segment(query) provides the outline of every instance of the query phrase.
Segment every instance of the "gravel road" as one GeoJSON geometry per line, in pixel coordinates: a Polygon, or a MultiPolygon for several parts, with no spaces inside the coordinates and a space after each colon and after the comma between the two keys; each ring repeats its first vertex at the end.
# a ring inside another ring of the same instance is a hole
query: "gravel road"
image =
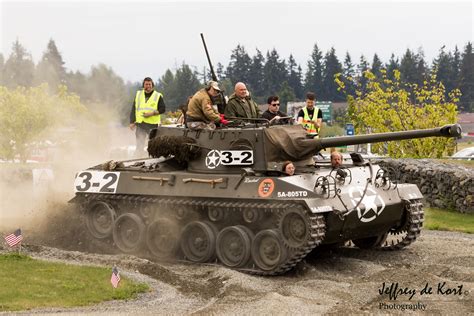
{"type": "Polygon", "coordinates": [[[335,249],[317,249],[293,270],[285,275],[276,277],[261,277],[248,275],[214,265],[192,265],[184,263],[159,263],[127,255],[113,254],[106,248],[99,250],[108,254],[90,253],[90,245],[79,236],[74,243],[61,241],[50,234],[47,238],[39,236],[25,241],[25,251],[33,257],[79,264],[90,264],[108,266],[117,265],[121,270],[122,275],[149,284],[152,291],[141,295],[136,300],[105,302],[95,306],[67,309],[45,309],[30,311],[24,314],[47,314],[130,315],[182,314],[279,315],[360,314],[404,314],[407,310],[415,314],[464,315],[474,314],[474,235],[458,233],[425,230],[416,242],[402,251],[385,251],[363,250],[348,246],[335,249]]]}

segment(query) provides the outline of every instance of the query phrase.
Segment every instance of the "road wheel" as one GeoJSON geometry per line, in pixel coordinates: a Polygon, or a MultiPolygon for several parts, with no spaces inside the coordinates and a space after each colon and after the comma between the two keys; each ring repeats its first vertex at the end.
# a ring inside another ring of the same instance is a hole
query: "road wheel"
{"type": "Polygon", "coordinates": [[[252,243],[252,250],[251,248],[252,257],[256,265],[262,270],[266,271],[270,271],[276,269],[282,263],[286,260],[287,256],[287,251],[283,244],[281,234],[276,230],[272,230],[264,230],[258,233],[255,237],[252,243]]]}
{"type": "Polygon", "coordinates": [[[217,256],[222,263],[230,267],[240,267],[245,265],[248,261],[251,255],[251,251],[252,235],[251,231],[242,226],[232,226],[224,228],[218,235],[217,240],[217,249],[216,247],[217,256]]]}
{"type": "Polygon", "coordinates": [[[146,236],[146,243],[148,247],[152,254],[158,258],[167,258],[171,257],[176,254],[179,244],[179,240],[180,234],[178,225],[173,221],[169,219],[163,218],[165,219],[159,219],[150,224],[147,229],[146,236]]]}
{"type": "Polygon", "coordinates": [[[181,238],[181,249],[186,258],[194,262],[205,262],[209,261],[213,258],[215,253],[217,229],[209,222],[194,221],[186,225],[183,230],[181,238]]]}
{"type": "Polygon", "coordinates": [[[99,201],[92,204],[88,211],[86,215],[86,225],[88,229],[92,236],[98,239],[104,239],[111,236],[113,231],[114,223],[116,217],[116,213],[113,207],[105,202],[99,201]]]}
{"type": "Polygon", "coordinates": [[[113,234],[113,239],[118,248],[122,251],[126,253],[130,253],[135,252],[140,248],[144,240],[146,228],[144,223],[138,215],[131,213],[126,213],[119,216],[116,220],[114,225],[113,234]]]}

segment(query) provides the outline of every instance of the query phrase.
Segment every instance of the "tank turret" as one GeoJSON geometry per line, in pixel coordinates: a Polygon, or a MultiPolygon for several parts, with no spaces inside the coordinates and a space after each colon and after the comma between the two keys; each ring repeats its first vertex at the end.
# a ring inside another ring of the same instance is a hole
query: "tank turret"
{"type": "Polygon", "coordinates": [[[158,157],[172,155],[178,157],[179,162],[187,162],[188,171],[213,173],[228,172],[240,173],[243,166],[251,167],[256,170],[274,170],[279,167],[282,161],[291,160],[297,165],[307,165],[312,164],[312,157],[323,149],[332,147],[429,137],[460,137],[462,128],[457,124],[443,126],[439,128],[352,136],[347,136],[316,139],[310,139],[301,125],[281,125],[266,127],[236,128],[229,128],[214,130],[191,130],[179,128],[158,128],[152,132],[148,150],[152,157],[158,157]]]}
{"type": "Polygon", "coordinates": [[[420,234],[424,218],[421,192],[416,185],[396,183],[387,171],[375,163],[347,163],[336,169],[328,165],[314,165],[313,155],[327,147],[426,137],[460,137],[460,125],[450,125],[432,129],[317,139],[308,139],[305,130],[299,125],[263,126],[256,123],[249,126],[211,130],[194,130],[172,127],[160,127],[152,131],[148,146],[149,158],[126,161],[112,161],[78,172],[74,185],[76,194],[72,202],[77,203],[84,216],[86,226],[91,236],[126,253],[130,253],[156,260],[177,259],[195,263],[217,263],[243,272],[262,275],[277,275],[290,270],[307,255],[322,245],[343,244],[348,241],[360,248],[389,249],[401,249],[413,243],[420,234]],[[286,160],[294,161],[297,173],[288,176],[281,171],[281,163],[286,160]]]}

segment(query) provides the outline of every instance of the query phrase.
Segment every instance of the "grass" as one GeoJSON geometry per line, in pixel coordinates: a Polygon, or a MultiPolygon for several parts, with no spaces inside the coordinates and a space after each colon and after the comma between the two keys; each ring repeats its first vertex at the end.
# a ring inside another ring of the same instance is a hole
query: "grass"
{"type": "Polygon", "coordinates": [[[455,231],[473,234],[474,232],[474,214],[463,214],[458,212],[442,210],[434,208],[425,208],[425,217],[424,228],[432,230],[455,231]]]}
{"type": "Polygon", "coordinates": [[[148,291],[149,287],[143,283],[136,283],[122,277],[117,289],[113,288],[110,282],[111,268],[89,267],[47,262],[33,259],[25,255],[14,253],[0,255],[0,311],[15,311],[46,307],[62,307],[85,306],[109,300],[121,300],[135,298],[139,293],[148,291]]]}

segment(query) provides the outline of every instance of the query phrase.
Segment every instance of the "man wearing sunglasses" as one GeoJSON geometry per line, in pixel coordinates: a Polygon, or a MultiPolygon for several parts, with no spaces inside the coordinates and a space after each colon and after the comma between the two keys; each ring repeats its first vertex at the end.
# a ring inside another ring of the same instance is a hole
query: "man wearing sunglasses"
{"type": "Polygon", "coordinates": [[[286,113],[280,111],[280,104],[279,97],[277,96],[270,96],[267,100],[268,109],[262,114],[262,118],[269,120],[270,124],[288,124],[289,119],[287,118],[282,119],[282,117],[287,117],[286,113]]]}

